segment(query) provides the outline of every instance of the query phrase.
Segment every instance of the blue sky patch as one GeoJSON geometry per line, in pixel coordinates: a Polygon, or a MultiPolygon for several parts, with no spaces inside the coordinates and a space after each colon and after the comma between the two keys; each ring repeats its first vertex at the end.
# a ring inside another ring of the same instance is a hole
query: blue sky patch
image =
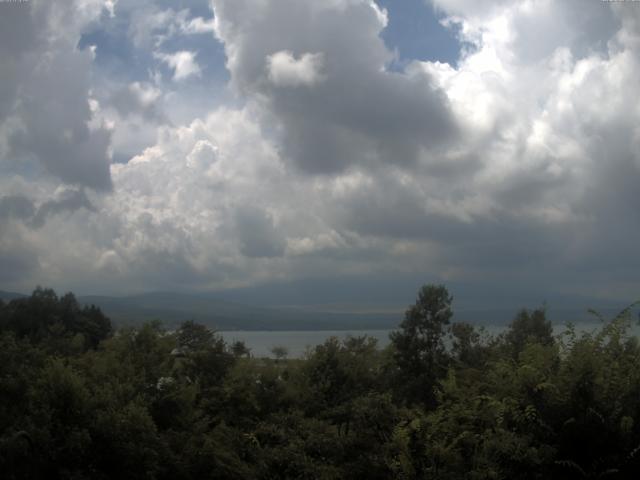
{"type": "Polygon", "coordinates": [[[439,22],[442,16],[437,14],[432,6],[424,0],[376,0],[377,4],[388,11],[389,23],[381,35],[389,49],[397,51],[399,56],[398,60],[401,65],[413,60],[432,61],[438,61],[455,66],[460,54],[460,45],[455,32],[442,26],[439,22]]]}

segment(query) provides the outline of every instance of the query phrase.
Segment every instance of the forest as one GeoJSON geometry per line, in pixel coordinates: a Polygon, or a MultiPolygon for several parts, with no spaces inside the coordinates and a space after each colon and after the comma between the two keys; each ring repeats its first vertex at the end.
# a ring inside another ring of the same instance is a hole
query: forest
{"type": "Polygon", "coordinates": [[[71,293],[59,296],[52,290],[37,288],[30,297],[0,303],[0,470],[4,479],[341,479],[527,479],[637,478],[640,467],[640,344],[632,332],[631,307],[590,331],[578,331],[570,323],[556,336],[543,308],[516,312],[511,323],[499,335],[491,335],[471,324],[454,322],[453,299],[444,285],[424,285],[392,334],[390,345],[382,349],[369,337],[331,338],[300,359],[254,358],[243,343],[227,344],[215,331],[189,320],[171,332],[158,322],[116,329],[99,308],[81,305],[71,293]]]}

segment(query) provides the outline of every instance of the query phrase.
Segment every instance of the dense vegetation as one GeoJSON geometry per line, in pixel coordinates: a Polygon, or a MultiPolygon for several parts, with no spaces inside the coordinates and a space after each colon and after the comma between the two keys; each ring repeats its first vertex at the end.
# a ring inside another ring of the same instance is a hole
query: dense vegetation
{"type": "Polygon", "coordinates": [[[52,290],[37,289],[31,297],[0,304],[0,469],[4,478],[317,479],[389,479],[636,478],[640,468],[640,345],[631,333],[628,310],[591,333],[578,333],[570,326],[556,338],[543,310],[520,311],[504,333],[494,338],[468,324],[452,323],[451,297],[443,286],[425,286],[386,348],[380,351],[372,338],[329,339],[302,359],[253,359],[243,344],[228,345],[217,335],[198,323],[186,322],[175,332],[167,332],[157,322],[113,332],[109,320],[95,307],[80,307],[71,293],[58,298],[52,290]]]}

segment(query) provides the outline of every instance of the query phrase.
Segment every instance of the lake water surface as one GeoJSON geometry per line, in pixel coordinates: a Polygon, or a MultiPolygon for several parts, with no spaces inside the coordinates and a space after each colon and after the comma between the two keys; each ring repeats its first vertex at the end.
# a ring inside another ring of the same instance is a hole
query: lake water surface
{"type": "MultiPolygon", "coordinates": [[[[334,336],[344,340],[348,336],[358,337],[366,335],[378,339],[378,348],[383,348],[389,344],[389,333],[393,330],[354,330],[350,331],[223,331],[219,332],[227,343],[239,340],[244,341],[247,347],[251,349],[251,354],[255,357],[272,357],[271,349],[276,346],[282,346],[288,349],[289,358],[299,358],[303,356],[307,349],[323,343],[329,338],[334,336]]],[[[592,323],[576,323],[576,332],[587,332],[598,328],[602,324],[592,323]]],[[[505,330],[507,326],[484,326],[486,333],[496,335],[505,330]]],[[[554,325],[554,333],[559,336],[565,329],[566,325],[554,325]]],[[[634,324],[632,330],[636,335],[640,334],[640,328],[634,324]]]]}
{"type": "Polygon", "coordinates": [[[287,347],[290,358],[301,358],[308,347],[314,347],[325,342],[329,338],[333,336],[343,339],[350,335],[355,337],[367,335],[377,339],[379,348],[385,347],[389,342],[389,334],[391,330],[356,330],[352,331],[227,331],[219,332],[227,343],[239,340],[244,341],[254,357],[268,357],[272,355],[270,350],[275,346],[287,347]]]}

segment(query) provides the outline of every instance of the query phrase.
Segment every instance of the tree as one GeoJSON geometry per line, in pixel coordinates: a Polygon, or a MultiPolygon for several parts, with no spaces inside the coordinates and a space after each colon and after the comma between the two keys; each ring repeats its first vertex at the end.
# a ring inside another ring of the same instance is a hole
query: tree
{"type": "Polygon", "coordinates": [[[334,409],[331,413],[338,423],[349,419],[350,415],[348,405],[353,398],[376,391],[381,384],[380,363],[376,339],[367,336],[361,337],[348,337],[341,341],[336,337],[330,337],[322,344],[315,347],[302,368],[303,373],[309,383],[313,399],[307,406],[316,410],[334,409]]]}
{"type": "Polygon", "coordinates": [[[481,333],[471,324],[466,322],[452,323],[450,330],[452,342],[451,347],[451,353],[454,359],[462,365],[473,368],[477,368],[481,366],[487,355],[487,347],[482,344],[481,333]]]}
{"type": "Polygon", "coordinates": [[[397,392],[401,393],[409,403],[416,402],[421,403],[428,407],[433,407],[435,403],[435,394],[434,390],[437,380],[445,374],[446,370],[447,357],[443,340],[445,329],[453,315],[451,309],[452,297],[443,285],[425,285],[420,290],[415,304],[406,311],[404,320],[400,325],[400,330],[391,333],[390,338],[394,349],[393,358],[396,368],[397,392]]]}
{"type": "Polygon", "coordinates": [[[192,321],[187,321],[182,323],[177,332],[177,341],[179,346],[184,352],[186,356],[184,363],[185,374],[193,380],[197,380],[203,390],[219,386],[225,376],[234,363],[235,359],[233,354],[229,352],[223,338],[205,326],[192,321]]]}
{"type": "Polygon", "coordinates": [[[99,308],[92,305],[81,307],[72,293],[68,293],[61,297],[57,296],[53,290],[38,287],[30,297],[15,299],[2,309],[2,314],[0,320],[0,329],[13,331],[18,338],[26,338],[33,343],[42,343],[49,350],[53,352],[64,353],[78,352],[96,348],[100,342],[111,336],[112,330],[111,322],[102,312],[99,308]]]}
{"type": "Polygon", "coordinates": [[[250,358],[251,354],[251,348],[247,347],[244,341],[238,340],[231,345],[231,351],[234,357],[238,358],[245,357],[250,358]]]}
{"type": "Polygon", "coordinates": [[[539,308],[530,313],[528,310],[524,309],[520,311],[510,325],[505,335],[505,340],[514,358],[516,359],[527,343],[537,343],[546,346],[554,344],[553,331],[553,327],[550,321],[546,319],[546,312],[544,308],[539,308]]]}
{"type": "Polygon", "coordinates": [[[177,338],[179,346],[187,351],[199,351],[208,349],[214,346],[216,339],[215,333],[205,326],[197,323],[191,320],[182,323],[177,332],[177,338]]]}
{"type": "Polygon", "coordinates": [[[277,361],[286,359],[286,358],[289,354],[289,353],[288,349],[284,346],[273,346],[270,351],[275,357],[277,361]]]}

